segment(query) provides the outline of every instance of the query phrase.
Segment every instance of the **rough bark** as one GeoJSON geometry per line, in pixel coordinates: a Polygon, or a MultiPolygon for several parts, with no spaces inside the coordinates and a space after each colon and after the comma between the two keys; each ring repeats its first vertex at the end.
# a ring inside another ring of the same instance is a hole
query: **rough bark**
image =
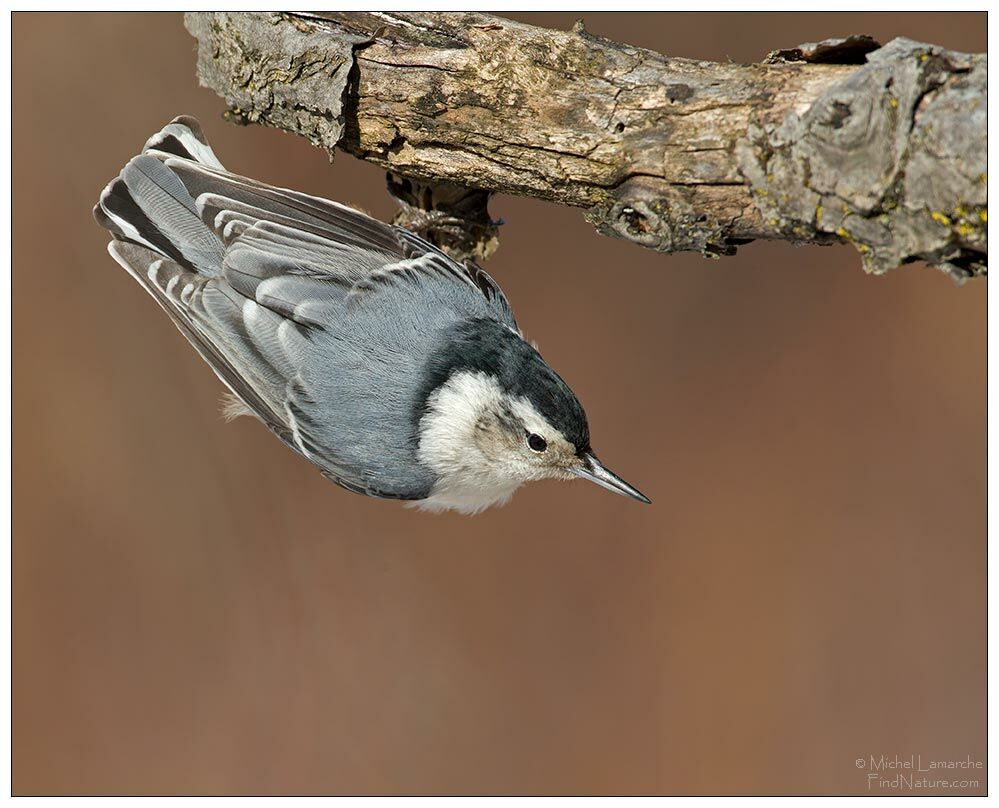
{"type": "Polygon", "coordinates": [[[223,96],[235,120],[261,123],[299,134],[332,154],[337,147],[384,167],[409,221],[458,254],[487,254],[495,244],[495,229],[485,209],[489,191],[519,194],[583,208],[597,230],[664,252],[692,250],[713,256],[733,253],[736,246],[758,238],[822,244],[845,241],[856,245],[868,272],[880,272],[921,259],[960,278],[986,273],[986,58],[897,38],[882,48],[867,37],[853,37],[774,52],[761,64],[741,65],[674,58],[592,36],[579,24],[568,32],[539,28],[479,13],[190,13],[186,25],[199,42],[198,71],[201,82],[223,96]]]}

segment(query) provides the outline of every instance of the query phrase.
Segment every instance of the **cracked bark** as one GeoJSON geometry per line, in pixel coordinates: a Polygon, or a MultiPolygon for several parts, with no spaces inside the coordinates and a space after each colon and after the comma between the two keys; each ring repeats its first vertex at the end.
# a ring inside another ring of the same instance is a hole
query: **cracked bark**
{"type": "Polygon", "coordinates": [[[416,226],[458,257],[489,255],[497,240],[485,206],[490,192],[512,193],[579,207],[599,231],[663,252],[694,250],[710,256],[726,255],[753,239],[779,239],[802,243],[851,242],[872,274],[921,259],[959,279],[987,273],[986,106],[987,58],[898,38],[883,47],[862,35],[773,52],[761,64],[739,65],[674,58],[589,35],[579,23],[569,32],[539,28],[480,13],[195,13],[186,14],[186,25],[199,42],[198,78],[225,99],[230,119],[272,126],[301,135],[330,153],[342,149],[390,171],[390,188],[403,205],[402,222],[416,226]]]}

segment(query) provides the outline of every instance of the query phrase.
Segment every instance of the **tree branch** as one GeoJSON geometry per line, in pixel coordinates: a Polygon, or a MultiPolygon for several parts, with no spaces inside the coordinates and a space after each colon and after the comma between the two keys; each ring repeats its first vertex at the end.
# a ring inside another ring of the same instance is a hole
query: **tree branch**
{"type": "Polygon", "coordinates": [[[488,192],[512,193],[580,207],[598,230],[664,252],[691,250],[714,256],[733,253],[736,246],[758,238],[822,244],[845,241],[856,245],[867,271],[877,273],[921,259],[960,278],[986,273],[986,56],[962,54],[900,38],[883,47],[864,36],[773,52],[762,64],[737,65],[673,58],[589,35],[580,24],[564,33],[478,13],[189,13],[185,23],[199,43],[199,80],[225,98],[233,118],[298,133],[332,154],[336,146],[387,169],[409,218],[457,254],[489,253],[496,231],[485,210],[488,192]]]}

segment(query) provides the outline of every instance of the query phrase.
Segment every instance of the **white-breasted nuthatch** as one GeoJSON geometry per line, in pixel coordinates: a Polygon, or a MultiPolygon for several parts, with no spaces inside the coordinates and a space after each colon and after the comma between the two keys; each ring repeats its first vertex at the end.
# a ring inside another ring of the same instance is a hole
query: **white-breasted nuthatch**
{"type": "Polygon", "coordinates": [[[604,467],[592,452],[586,414],[571,389],[524,339],[503,293],[489,275],[473,264],[460,265],[419,236],[334,202],[227,173],[209,146],[196,119],[182,115],[153,136],[103,192],[94,213],[97,221],[114,235],[108,252],[150,293],[237,399],[233,414],[252,414],[340,486],[369,496],[416,501],[425,507],[473,512],[507,501],[518,486],[533,479],[581,477],[647,504],[648,498],[604,467]]]}

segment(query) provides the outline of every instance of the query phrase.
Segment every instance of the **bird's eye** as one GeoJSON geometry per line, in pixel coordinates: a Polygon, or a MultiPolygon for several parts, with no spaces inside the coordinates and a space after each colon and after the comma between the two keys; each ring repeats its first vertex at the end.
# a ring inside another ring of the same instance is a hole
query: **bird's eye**
{"type": "Polygon", "coordinates": [[[546,451],[547,443],[545,439],[538,434],[530,433],[527,440],[530,449],[538,453],[546,451]]]}

